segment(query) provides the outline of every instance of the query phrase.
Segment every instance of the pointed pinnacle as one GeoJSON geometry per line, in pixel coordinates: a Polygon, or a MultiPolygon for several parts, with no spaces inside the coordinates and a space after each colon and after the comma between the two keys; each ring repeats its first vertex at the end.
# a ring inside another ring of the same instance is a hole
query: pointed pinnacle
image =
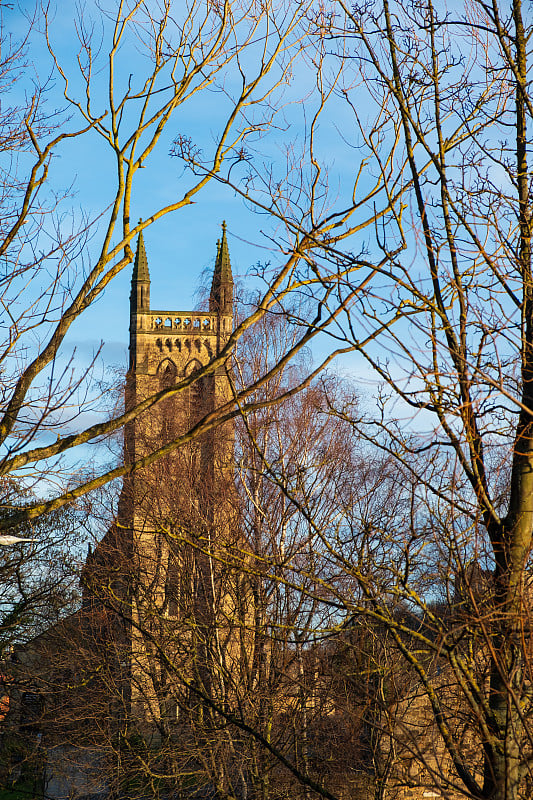
{"type": "Polygon", "coordinates": [[[150,281],[148,265],[144,242],[143,231],[139,233],[137,248],[132,277],[132,282],[143,281],[150,281]]]}
{"type": "Polygon", "coordinates": [[[226,222],[223,220],[222,227],[222,238],[220,244],[220,248],[215,269],[218,273],[220,283],[227,283],[232,282],[232,273],[226,234],[226,222]]]}
{"type": "Polygon", "coordinates": [[[226,222],[222,223],[222,238],[217,241],[217,252],[214,269],[209,304],[210,310],[225,313],[232,313],[233,293],[233,281],[228,247],[226,233],[226,222]]]}

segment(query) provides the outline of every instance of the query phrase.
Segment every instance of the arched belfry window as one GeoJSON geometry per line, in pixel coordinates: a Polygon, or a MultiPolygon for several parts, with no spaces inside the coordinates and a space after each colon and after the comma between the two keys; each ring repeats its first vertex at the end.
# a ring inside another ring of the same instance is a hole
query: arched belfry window
{"type": "Polygon", "coordinates": [[[173,361],[169,359],[164,359],[159,365],[157,372],[159,379],[161,388],[167,388],[171,386],[176,382],[177,368],[173,361]]]}
{"type": "MultiPolygon", "coordinates": [[[[191,421],[196,421],[202,416],[205,402],[205,382],[202,377],[189,386],[189,417],[191,421]]],[[[191,359],[187,364],[185,368],[185,376],[188,377],[201,369],[202,365],[198,359],[191,359]]]]}
{"type": "Polygon", "coordinates": [[[184,372],[185,376],[187,377],[200,370],[202,366],[200,361],[194,357],[186,364],[184,372]]]}
{"type": "MultiPolygon", "coordinates": [[[[176,431],[176,417],[174,404],[171,397],[162,401],[158,406],[158,414],[160,418],[160,427],[162,443],[166,444],[174,438],[176,431]]],[[[170,387],[176,383],[177,373],[177,368],[173,361],[167,358],[160,363],[157,372],[159,380],[160,389],[165,389],[170,387]]]]}

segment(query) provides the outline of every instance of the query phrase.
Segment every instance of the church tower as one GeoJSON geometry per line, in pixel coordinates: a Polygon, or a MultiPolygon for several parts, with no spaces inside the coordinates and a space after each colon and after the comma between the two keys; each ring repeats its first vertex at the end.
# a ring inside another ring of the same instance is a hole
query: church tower
{"type": "MultiPolygon", "coordinates": [[[[130,300],[130,359],[126,395],[126,408],[132,408],[136,403],[192,374],[204,366],[223,349],[233,328],[233,281],[226,234],[226,222],[222,226],[222,238],[218,241],[208,311],[154,310],[150,307],[150,278],[143,234],[139,236],[132,277],[130,300]]],[[[230,389],[226,370],[220,369],[214,374],[204,378],[165,407],[163,431],[156,431],[156,445],[164,444],[169,438],[185,431],[187,424],[193,422],[228,399],[230,389]]],[[[148,452],[145,440],[154,424],[145,416],[129,424],[126,433],[126,462],[131,463],[148,452]]]]}
{"type": "MultiPolygon", "coordinates": [[[[226,620],[234,615],[236,589],[225,576],[223,552],[238,538],[233,470],[233,425],[228,422],[207,433],[198,435],[149,466],[135,469],[124,480],[116,521],[89,559],[84,572],[85,592],[95,604],[112,610],[115,632],[102,634],[114,641],[127,697],[128,714],[156,726],[178,714],[188,703],[186,686],[192,681],[205,686],[211,683],[209,664],[213,638],[232,638],[226,620]],[[161,653],[172,664],[173,680],[163,664],[161,653]],[[176,680],[176,674],[188,675],[184,685],[176,680]]],[[[169,388],[194,375],[222,351],[233,329],[233,282],[225,222],[218,242],[208,308],[204,311],[151,309],[150,297],[151,280],[143,233],[139,235],[131,282],[129,363],[125,393],[126,411],[165,388],[169,388]]],[[[232,398],[228,367],[221,366],[128,422],[124,432],[124,459],[131,465],[194,428],[203,417],[232,398]]]]}

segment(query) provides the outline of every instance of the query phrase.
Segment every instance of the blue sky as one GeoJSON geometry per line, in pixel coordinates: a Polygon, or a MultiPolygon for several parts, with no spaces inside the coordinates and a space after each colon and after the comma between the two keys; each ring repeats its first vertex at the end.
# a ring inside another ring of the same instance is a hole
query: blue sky
{"type": "MultiPolygon", "coordinates": [[[[202,273],[213,266],[222,220],[227,220],[231,261],[236,275],[245,275],[258,260],[270,261],[276,258],[275,250],[261,234],[262,226],[270,227],[268,219],[252,213],[232,191],[214,182],[195,197],[195,203],[161,220],[146,231],[145,240],[152,281],[152,308],[188,309],[196,303],[195,293],[202,273]]],[[[157,149],[146,163],[146,168],[136,173],[131,214],[135,220],[172,201],[190,181],[178,159],[168,155],[177,131],[196,137],[208,147],[215,137],[224,109],[219,93],[205,92],[179,111],[170,122],[157,149]]],[[[88,134],[82,140],[74,139],[61,145],[50,166],[50,188],[60,193],[70,186],[72,194],[63,204],[63,210],[79,219],[84,213],[93,219],[103,212],[101,231],[108,219],[104,209],[112,196],[114,181],[114,161],[109,149],[96,134],[88,134]]],[[[108,364],[126,363],[129,319],[129,291],[131,268],[113,280],[103,296],[72,328],[69,338],[70,348],[75,347],[78,359],[90,358],[101,342],[105,342],[104,359],[108,364]]],[[[23,83],[17,91],[31,92],[33,80],[47,78],[47,104],[50,109],[64,107],[61,79],[53,71],[52,63],[39,31],[39,21],[30,41],[23,83]]],[[[60,2],[53,16],[51,26],[51,41],[66,72],[75,79],[77,48],[73,19],[60,2]]],[[[131,71],[134,80],[140,77],[146,67],[134,43],[129,41],[120,56],[122,65],[116,82],[124,84],[127,79],[124,67],[131,71]]],[[[12,10],[4,9],[4,25],[16,39],[24,36],[28,26],[25,13],[32,4],[23,2],[12,10]]],[[[95,40],[99,35],[101,16],[94,4],[87,4],[95,22],[95,40]]],[[[87,250],[94,259],[101,240],[97,229],[87,250]]],[[[105,92],[105,76],[103,72],[96,80],[95,106],[98,105],[99,92],[105,92]]],[[[81,124],[75,112],[66,126],[71,128],[81,124]]],[[[73,80],[74,93],[81,87],[73,80]]],[[[87,257],[79,269],[89,264],[87,257]]]]}

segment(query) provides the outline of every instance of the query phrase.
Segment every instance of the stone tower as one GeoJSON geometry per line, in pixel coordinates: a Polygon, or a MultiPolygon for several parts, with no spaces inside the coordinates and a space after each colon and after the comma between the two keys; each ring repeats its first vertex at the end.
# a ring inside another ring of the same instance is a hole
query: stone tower
{"type": "MultiPolygon", "coordinates": [[[[224,347],[233,328],[233,282],[226,235],[226,223],[222,224],[222,238],[218,242],[208,311],[198,312],[179,310],[153,310],[150,306],[150,278],[143,233],[139,237],[132,278],[130,300],[130,360],[126,386],[126,405],[127,409],[164,388],[169,387],[188,377],[210,362],[224,347]]],[[[194,382],[188,389],[128,424],[125,431],[125,463],[132,463],[188,430],[203,416],[228,400],[231,394],[226,368],[221,367],[217,371],[194,382]]],[[[192,447],[195,452],[195,469],[203,471],[193,478],[201,477],[202,490],[205,495],[207,477],[212,482],[220,462],[231,460],[231,437],[225,429],[224,435],[204,436],[200,443],[192,447]]],[[[145,517],[138,486],[132,491],[134,527],[145,517]]],[[[142,475],[141,482],[146,484],[146,475],[142,475]]],[[[190,462],[191,451],[190,447],[187,455],[190,462]]]]}
{"type": "MultiPolygon", "coordinates": [[[[177,709],[187,706],[187,691],[175,676],[187,676],[185,683],[210,684],[209,666],[213,635],[219,641],[225,634],[221,619],[233,616],[235,586],[224,585],[223,553],[237,537],[235,490],[233,475],[233,426],[227,423],[188,442],[147,467],[134,470],[124,481],[116,522],[87,561],[84,575],[85,593],[93,603],[112,610],[114,632],[105,632],[102,636],[113,642],[120,667],[129,716],[159,725],[161,720],[178,717],[177,709]],[[170,659],[173,679],[160,658],[170,659]]],[[[150,304],[150,276],[143,234],[139,235],[131,283],[129,364],[125,398],[126,409],[197,372],[221,352],[233,328],[233,281],[224,222],[215,261],[208,311],[154,310],[150,304]]],[[[149,409],[126,425],[124,436],[125,464],[133,464],[193,428],[205,415],[231,399],[230,377],[224,365],[149,409]]]]}

